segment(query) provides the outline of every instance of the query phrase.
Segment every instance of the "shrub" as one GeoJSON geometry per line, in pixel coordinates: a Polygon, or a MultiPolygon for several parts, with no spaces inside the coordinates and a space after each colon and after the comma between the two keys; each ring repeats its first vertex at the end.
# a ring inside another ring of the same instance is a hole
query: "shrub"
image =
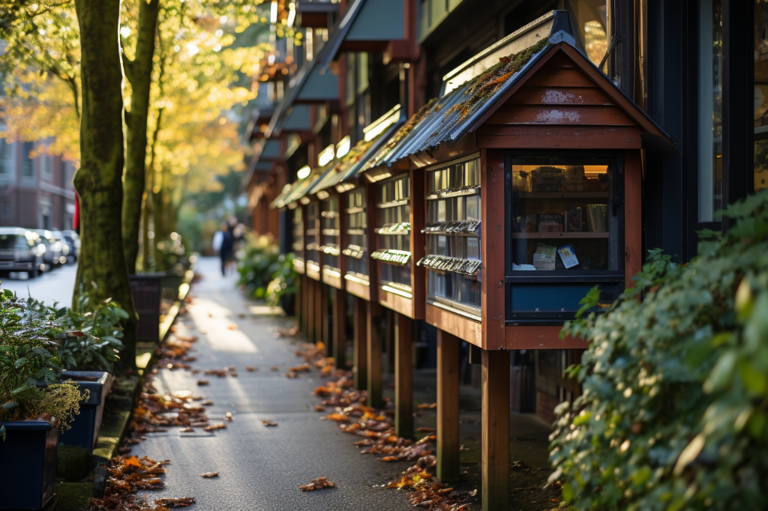
{"type": "Polygon", "coordinates": [[[295,295],[298,289],[298,274],[295,270],[293,264],[295,257],[293,253],[284,255],[280,255],[278,259],[279,266],[276,271],[272,274],[272,279],[269,284],[267,290],[267,299],[272,306],[276,306],[283,297],[295,295]]]}
{"type": "MultiPolygon", "coordinates": [[[[59,328],[52,319],[41,313],[39,309],[28,307],[28,302],[17,299],[11,292],[6,290],[0,293],[0,422],[35,419],[58,421],[63,429],[68,428],[74,414],[79,413],[79,403],[82,398],[77,385],[71,382],[56,383],[60,376],[61,366],[57,338],[59,328]]],[[[0,423],[0,433],[5,439],[5,427],[0,423]]]]}
{"type": "MultiPolygon", "coordinates": [[[[768,428],[768,270],[768,190],[730,207],[725,214],[737,222],[722,239],[710,231],[703,233],[698,257],[686,265],[674,265],[668,257],[655,250],[636,278],[638,288],[628,291],[603,315],[590,314],[566,325],[562,332],[591,341],[580,365],[570,371],[583,385],[583,393],[572,404],[564,403],[557,408],[559,418],[551,438],[551,459],[557,469],[552,478],[563,482],[563,500],[573,509],[594,510],[768,509],[768,428]]],[[[585,311],[596,303],[596,290],[583,300],[585,311]]]]}
{"type": "Polygon", "coordinates": [[[238,272],[240,276],[238,284],[244,288],[246,293],[258,299],[266,299],[268,285],[273,279],[273,275],[281,269],[280,248],[265,236],[246,236],[247,243],[243,259],[238,263],[238,272]]]}

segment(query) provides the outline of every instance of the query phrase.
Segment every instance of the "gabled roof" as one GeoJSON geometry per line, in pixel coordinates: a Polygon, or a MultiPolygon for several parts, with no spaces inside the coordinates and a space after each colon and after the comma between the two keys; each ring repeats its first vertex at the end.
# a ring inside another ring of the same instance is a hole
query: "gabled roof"
{"type": "Polygon", "coordinates": [[[549,60],[559,54],[565,55],[577,69],[584,73],[591,81],[645,133],[669,146],[674,145],[660,127],[638,107],[582,53],[574,47],[575,41],[570,34],[561,31],[519,52],[500,59],[499,63],[473,79],[430,103],[420,110],[392,139],[395,143],[388,144],[376,155],[370,161],[363,170],[382,165],[390,166],[397,161],[443,143],[456,141],[469,133],[473,133],[530,78],[549,60]]]}

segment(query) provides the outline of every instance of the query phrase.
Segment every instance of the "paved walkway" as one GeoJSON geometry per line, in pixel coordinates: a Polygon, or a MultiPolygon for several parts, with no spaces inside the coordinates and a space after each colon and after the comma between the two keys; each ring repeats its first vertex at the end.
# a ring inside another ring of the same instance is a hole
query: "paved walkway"
{"type": "Polygon", "coordinates": [[[70,306],[75,285],[77,270],[77,264],[68,264],[61,267],[41,274],[36,279],[29,279],[25,274],[14,272],[14,278],[6,277],[0,277],[0,288],[13,290],[19,296],[24,297],[31,296],[49,305],[57,301],[60,307],[70,306]]]}
{"type": "Polygon", "coordinates": [[[201,258],[197,268],[204,278],[192,286],[192,302],[178,322],[200,338],[189,355],[198,357],[191,365],[202,372],[195,376],[189,371],[160,369],[155,377],[155,384],[159,391],[189,390],[215,402],[207,411],[210,418],[221,417],[227,412],[233,412],[235,420],[227,424],[227,429],[206,433],[198,428],[195,434],[181,434],[179,428],[172,428],[166,433],[149,434],[147,440],[133,447],[132,454],[172,460],[165,477],[166,488],[159,492],[147,492],[148,498],[175,497],[195,497],[197,510],[235,511],[409,510],[405,493],[380,487],[407,467],[407,463],[388,464],[360,453],[352,443],[359,438],[341,432],[336,424],[322,420],[313,407],[320,402],[311,394],[320,381],[316,371],[291,380],[284,376],[286,369],[304,362],[294,355],[295,344],[284,338],[275,338],[276,331],[293,325],[288,320],[264,316],[252,316],[253,304],[244,299],[235,286],[236,276],[221,277],[217,259],[201,258]],[[338,488],[304,493],[297,488],[317,477],[325,477],[336,484],[338,488]],[[227,366],[236,366],[239,378],[203,376],[204,369],[220,369],[227,366]],[[221,472],[218,478],[202,479],[200,473],[221,472]],[[197,387],[197,378],[209,379],[210,386],[197,387]],[[262,419],[277,421],[278,427],[264,427],[262,419]],[[246,372],[245,365],[259,367],[258,372],[246,372]],[[279,366],[279,372],[271,371],[270,366],[279,366]],[[235,323],[238,329],[227,329],[235,323]]]}

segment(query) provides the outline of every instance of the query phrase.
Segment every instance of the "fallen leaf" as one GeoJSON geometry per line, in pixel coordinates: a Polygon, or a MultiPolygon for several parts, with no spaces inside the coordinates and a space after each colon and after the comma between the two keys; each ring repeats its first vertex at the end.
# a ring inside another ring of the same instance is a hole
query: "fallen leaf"
{"type": "Polygon", "coordinates": [[[383,461],[388,462],[395,461],[399,461],[400,459],[399,457],[395,456],[386,456],[380,459],[383,461]]]}
{"type": "Polygon", "coordinates": [[[292,371],[290,371],[284,375],[287,377],[292,379],[297,378],[298,374],[292,371]]]}
{"type": "Polygon", "coordinates": [[[336,486],[336,484],[327,480],[324,476],[320,478],[314,479],[313,478],[311,483],[306,485],[298,486],[303,491],[311,491],[321,489],[332,488],[336,486]]]}
{"type": "Polygon", "coordinates": [[[426,404],[420,404],[416,407],[419,409],[434,409],[438,406],[437,405],[436,403],[428,404],[424,403],[426,404]]]}
{"type": "Polygon", "coordinates": [[[334,413],[330,414],[325,417],[326,419],[338,422],[346,422],[350,419],[348,419],[348,415],[341,413],[334,413]]]}
{"type": "Polygon", "coordinates": [[[249,372],[253,372],[258,370],[258,367],[252,366],[246,366],[246,370],[249,372]]]}
{"type": "Polygon", "coordinates": [[[206,478],[213,478],[218,477],[219,473],[220,472],[211,472],[207,473],[201,474],[201,477],[206,478]]]}
{"type": "Polygon", "coordinates": [[[203,406],[210,406],[214,404],[215,403],[211,400],[206,400],[199,403],[203,406]]]}
{"type": "Polygon", "coordinates": [[[183,429],[179,432],[185,433],[189,433],[194,432],[194,429],[190,427],[187,427],[183,429]]]}
{"type": "Polygon", "coordinates": [[[203,428],[205,432],[206,431],[213,431],[221,429],[225,429],[227,427],[226,424],[222,423],[221,424],[211,425],[203,428]]]}
{"type": "Polygon", "coordinates": [[[200,386],[204,386],[209,385],[209,381],[207,380],[197,380],[197,385],[200,386]]]}
{"type": "Polygon", "coordinates": [[[262,420],[262,422],[265,426],[269,427],[273,427],[278,425],[278,423],[276,422],[271,421],[267,420],[262,420]]]}
{"type": "Polygon", "coordinates": [[[424,427],[420,427],[415,431],[419,432],[432,433],[436,431],[436,428],[424,427]]]}
{"type": "Polygon", "coordinates": [[[186,497],[184,498],[169,498],[155,499],[155,503],[157,506],[161,506],[169,508],[174,508],[187,507],[193,505],[195,502],[195,498],[191,497],[186,497]]]}
{"type": "Polygon", "coordinates": [[[325,407],[321,405],[316,405],[315,407],[315,411],[319,412],[323,412],[325,411],[325,407]]]}
{"type": "Polygon", "coordinates": [[[277,366],[272,366],[269,368],[273,371],[279,371],[279,367],[277,366]]]}
{"type": "Polygon", "coordinates": [[[238,328],[239,327],[235,324],[232,324],[227,326],[227,329],[232,330],[237,330],[238,328]]]}

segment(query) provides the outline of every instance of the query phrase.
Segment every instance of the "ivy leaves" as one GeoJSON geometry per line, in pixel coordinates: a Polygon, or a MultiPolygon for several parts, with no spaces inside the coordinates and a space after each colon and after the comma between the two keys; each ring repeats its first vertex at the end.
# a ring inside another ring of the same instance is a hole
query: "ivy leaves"
{"type": "Polygon", "coordinates": [[[579,365],[570,372],[583,383],[583,394],[572,404],[561,404],[550,456],[558,469],[557,476],[564,484],[562,497],[575,509],[762,509],[768,507],[768,494],[762,489],[768,475],[768,343],[768,192],[763,192],[731,207],[725,214],[737,222],[725,236],[712,232],[701,232],[700,256],[686,265],[677,265],[659,250],[653,250],[635,279],[636,287],[627,291],[603,316],[589,312],[595,301],[594,291],[582,301],[582,314],[564,328],[564,335],[579,336],[592,342],[579,365]]]}

